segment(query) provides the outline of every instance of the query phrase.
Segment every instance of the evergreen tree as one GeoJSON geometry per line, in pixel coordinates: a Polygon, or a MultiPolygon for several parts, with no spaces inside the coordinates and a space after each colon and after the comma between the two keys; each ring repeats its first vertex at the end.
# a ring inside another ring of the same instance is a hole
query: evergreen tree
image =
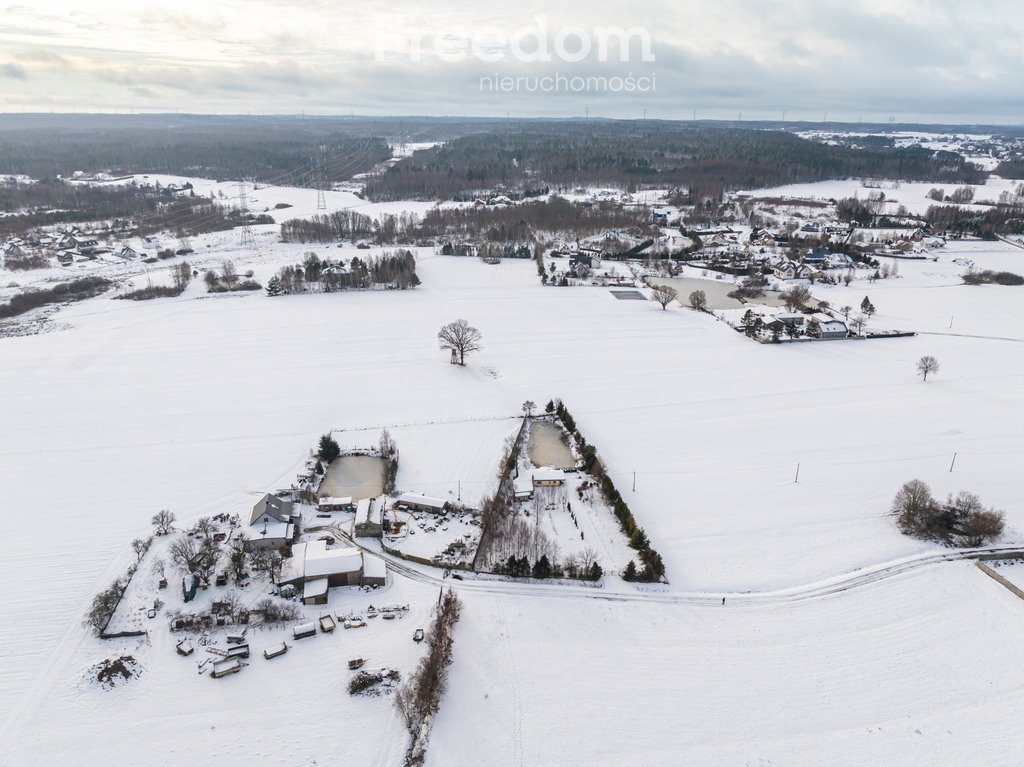
{"type": "Polygon", "coordinates": [[[338,444],[330,434],[325,434],[321,436],[318,447],[317,458],[321,461],[328,464],[340,456],[340,448],[338,444]]]}
{"type": "Polygon", "coordinates": [[[279,277],[275,275],[267,282],[266,291],[269,296],[276,296],[283,295],[285,292],[279,277]]]}
{"type": "Polygon", "coordinates": [[[637,578],[637,568],[634,561],[630,560],[622,574],[623,579],[627,581],[635,581],[637,578]]]}
{"type": "Polygon", "coordinates": [[[542,579],[550,578],[552,574],[550,564],[547,555],[542,555],[533,566],[532,573],[533,578],[542,579]]]}
{"type": "Polygon", "coordinates": [[[545,412],[550,415],[554,412],[555,408],[554,402],[553,400],[549,400],[545,407],[545,412]]]}

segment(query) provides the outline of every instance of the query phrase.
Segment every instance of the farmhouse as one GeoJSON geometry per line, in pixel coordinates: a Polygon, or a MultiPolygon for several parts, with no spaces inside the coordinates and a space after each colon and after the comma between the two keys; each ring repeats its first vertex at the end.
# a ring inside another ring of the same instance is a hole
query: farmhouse
{"type": "Polygon", "coordinates": [[[811,267],[805,264],[792,261],[787,259],[775,267],[773,271],[776,277],[781,280],[808,279],[813,275],[814,271],[811,267]]]}
{"type": "Polygon", "coordinates": [[[566,476],[564,471],[553,467],[538,469],[532,472],[532,485],[534,488],[541,487],[555,487],[564,485],[566,480],[566,476]]]}
{"type": "Polygon", "coordinates": [[[814,313],[811,318],[813,322],[817,323],[817,337],[824,339],[838,339],[847,338],[848,334],[848,329],[845,322],[836,319],[824,313],[814,313]]]}
{"type": "Polygon", "coordinates": [[[324,512],[353,511],[353,499],[350,497],[333,497],[328,496],[320,498],[317,505],[318,511],[324,512]]]}
{"type": "Polygon", "coordinates": [[[279,549],[285,546],[295,536],[295,527],[292,521],[293,505],[291,501],[285,501],[272,494],[266,494],[252,507],[249,518],[249,528],[245,535],[245,547],[249,549],[272,548],[279,549]]]}
{"type": "Polygon", "coordinates": [[[383,518],[384,498],[378,499],[363,499],[358,502],[354,522],[354,533],[356,537],[381,537],[383,532],[383,518]]]}
{"type": "Polygon", "coordinates": [[[442,513],[447,510],[448,502],[442,499],[434,498],[423,495],[411,493],[405,493],[400,496],[395,503],[399,506],[405,506],[413,510],[437,513],[442,513]]]}

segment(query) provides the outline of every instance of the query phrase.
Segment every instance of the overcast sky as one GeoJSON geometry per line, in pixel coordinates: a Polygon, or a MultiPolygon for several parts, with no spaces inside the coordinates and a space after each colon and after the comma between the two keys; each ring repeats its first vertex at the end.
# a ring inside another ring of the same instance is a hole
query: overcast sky
{"type": "Polygon", "coordinates": [[[788,119],[871,120],[1024,123],[1024,5],[1017,0],[986,0],[985,4],[934,0],[730,0],[556,3],[411,2],[180,0],[157,2],[39,0],[5,6],[0,17],[0,111],[179,111],[183,112],[560,116],[654,117],[736,119],[788,119]]]}

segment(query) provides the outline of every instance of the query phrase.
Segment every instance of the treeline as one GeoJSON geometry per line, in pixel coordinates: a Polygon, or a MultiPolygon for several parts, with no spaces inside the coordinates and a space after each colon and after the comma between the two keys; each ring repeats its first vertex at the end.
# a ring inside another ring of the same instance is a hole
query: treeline
{"type": "Polygon", "coordinates": [[[75,171],[110,173],[115,176],[139,173],[162,173],[220,179],[254,178],[266,182],[284,176],[283,184],[313,187],[319,178],[312,158],[323,153],[326,182],[345,181],[392,156],[386,140],[377,136],[349,135],[345,127],[331,121],[270,118],[167,116],[149,121],[111,120],[89,124],[67,120],[65,125],[0,130],[0,174],[24,174],[38,179],[72,175],[75,171]]]}
{"type": "Polygon", "coordinates": [[[515,242],[532,241],[536,232],[555,232],[578,237],[588,236],[611,229],[627,229],[644,225],[650,221],[650,209],[639,207],[625,207],[612,203],[598,203],[588,206],[571,202],[562,197],[555,196],[546,200],[525,202],[514,206],[490,206],[455,208],[431,208],[423,217],[415,231],[419,237],[461,236],[480,237],[493,242],[515,242]]]}
{"type": "Polygon", "coordinates": [[[105,278],[90,276],[58,284],[52,287],[39,290],[29,291],[13,296],[7,304],[0,304],[0,319],[13,317],[47,305],[78,301],[94,297],[106,291],[112,283],[105,278]]]}
{"type": "MultiPolygon", "coordinates": [[[[0,187],[0,211],[12,214],[0,217],[0,237],[23,236],[36,229],[65,223],[108,222],[112,230],[143,235],[169,230],[183,236],[230,229],[244,222],[240,211],[191,194],[173,196],[154,187],[141,187],[136,184],[98,185],[71,183],[57,179],[28,184],[0,187]]],[[[271,217],[248,214],[249,223],[274,223],[271,217]]]]}
{"type": "Polygon", "coordinates": [[[997,235],[1024,233],[1024,199],[1014,204],[989,207],[982,211],[953,205],[930,205],[924,217],[933,232],[948,232],[952,237],[972,236],[988,239],[996,239],[997,235]]]}
{"type": "Polygon", "coordinates": [[[416,272],[415,256],[408,250],[402,249],[394,252],[386,252],[377,258],[362,259],[354,256],[346,266],[320,259],[314,252],[307,253],[302,263],[284,266],[267,283],[267,294],[273,296],[291,294],[340,291],[354,289],[367,289],[377,286],[402,290],[413,288],[421,284],[416,272]]]}
{"type": "Polygon", "coordinates": [[[394,696],[395,704],[411,737],[405,760],[406,765],[423,764],[432,720],[439,710],[441,699],[447,688],[448,670],[453,660],[454,628],[461,616],[462,602],[450,588],[439,600],[435,617],[425,637],[427,652],[406,682],[399,687],[394,696]]]}
{"type": "Polygon", "coordinates": [[[636,229],[650,222],[650,209],[643,207],[626,207],[620,204],[607,202],[586,205],[572,202],[562,197],[555,196],[547,199],[531,201],[512,206],[480,206],[456,208],[432,208],[421,218],[415,214],[387,215],[376,221],[368,216],[349,210],[316,215],[308,219],[291,219],[280,224],[283,241],[300,243],[371,240],[378,244],[412,244],[418,241],[449,237],[481,238],[490,242],[507,243],[531,242],[538,232],[556,232],[564,236],[585,237],[612,229],[636,229]]]}
{"type": "Polygon", "coordinates": [[[443,145],[417,151],[368,181],[365,190],[370,199],[471,200],[488,190],[501,190],[511,195],[546,186],[565,189],[581,186],[684,186],[704,197],[720,196],[722,191],[851,177],[869,177],[908,180],[933,180],[945,183],[980,183],[988,174],[954,153],[933,151],[918,146],[854,148],[809,141],[787,132],[669,124],[654,126],[631,123],[588,124],[543,122],[517,126],[514,132],[496,130],[455,139],[443,145]]]}

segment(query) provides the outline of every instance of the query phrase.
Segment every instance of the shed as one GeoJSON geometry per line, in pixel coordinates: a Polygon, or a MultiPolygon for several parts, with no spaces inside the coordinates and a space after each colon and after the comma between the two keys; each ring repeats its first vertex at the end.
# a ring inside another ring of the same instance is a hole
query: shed
{"type": "Polygon", "coordinates": [[[317,507],[319,511],[331,512],[340,511],[353,511],[353,499],[350,497],[328,497],[319,498],[317,507]]]}
{"type": "Polygon", "coordinates": [[[356,537],[381,537],[383,532],[383,499],[361,499],[357,505],[354,523],[354,533],[356,537]]]}
{"type": "Polygon", "coordinates": [[[386,582],[386,564],[385,560],[379,557],[364,553],[363,558],[363,572],[361,580],[361,585],[370,586],[384,586],[386,582]]]}
{"type": "Polygon", "coordinates": [[[426,511],[436,513],[441,513],[447,510],[448,502],[442,499],[434,498],[419,494],[409,493],[404,493],[395,501],[399,505],[404,505],[415,510],[426,511]]]}
{"type": "Polygon", "coordinates": [[[304,605],[324,605],[328,603],[328,596],[329,582],[327,577],[322,577],[308,580],[304,584],[302,599],[304,605]]]}

